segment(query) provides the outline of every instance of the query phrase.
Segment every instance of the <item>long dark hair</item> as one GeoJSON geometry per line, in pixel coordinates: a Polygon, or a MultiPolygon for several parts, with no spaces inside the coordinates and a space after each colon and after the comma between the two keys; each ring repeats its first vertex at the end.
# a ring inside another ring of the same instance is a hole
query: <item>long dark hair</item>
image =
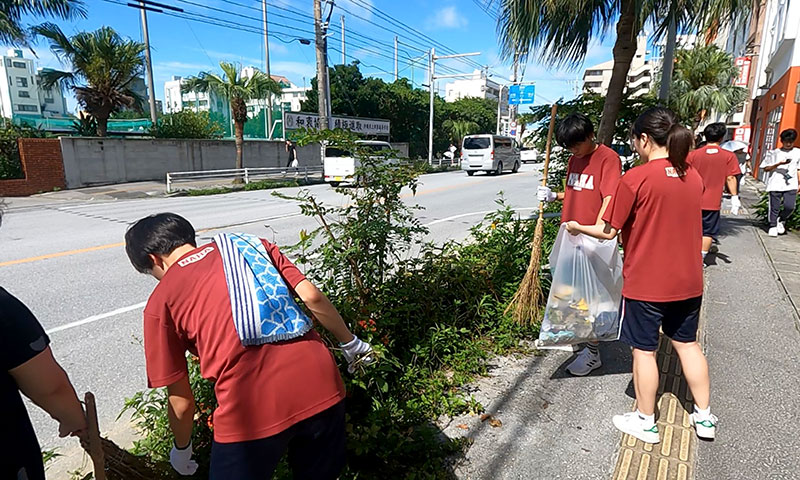
{"type": "Polygon", "coordinates": [[[669,161],[681,177],[688,169],[687,158],[688,154],[693,145],[694,140],[691,132],[679,123],[677,116],[669,109],[662,107],[652,107],[641,114],[633,124],[632,133],[636,138],[645,133],[657,144],[666,147],[669,153],[669,161]]]}

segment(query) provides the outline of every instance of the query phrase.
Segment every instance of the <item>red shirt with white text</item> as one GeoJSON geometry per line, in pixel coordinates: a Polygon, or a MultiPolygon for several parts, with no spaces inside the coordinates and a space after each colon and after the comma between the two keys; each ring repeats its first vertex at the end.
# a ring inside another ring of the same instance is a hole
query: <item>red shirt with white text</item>
{"type": "MultiPolygon", "coordinates": [[[[214,243],[201,246],[185,255],[170,267],[151,295],[144,312],[144,341],[148,385],[152,388],[170,385],[187,374],[185,351],[189,351],[199,357],[202,376],[214,382],[218,406],[213,415],[214,437],[217,442],[226,443],[254,440],[273,435],[336,404],[344,398],[344,387],[332,354],[314,330],[294,340],[243,347],[234,326],[222,259],[214,243]]],[[[270,258],[290,289],[295,287],[306,278],[273,244],[263,241],[270,258]]]]}
{"type": "Polygon", "coordinates": [[[617,152],[606,146],[601,144],[591,153],[584,156],[571,156],[568,162],[565,192],[561,218],[562,222],[575,221],[581,224],[592,225],[597,223],[598,216],[605,197],[613,195],[620,179],[621,171],[621,162],[617,152]]]}
{"type": "Polygon", "coordinates": [[[703,294],[703,271],[701,251],[702,231],[702,219],[701,204],[703,189],[702,177],[691,166],[681,178],[667,159],[656,159],[628,171],[622,178],[603,219],[621,232],[625,250],[623,270],[623,296],[629,299],[652,302],[669,302],[698,297],[703,294]]]}
{"type": "Polygon", "coordinates": [[[720,210],[722,196],[725,183],[728,176],[738,175],[742,172],[735,154],[721,148],[717,145],[707,145],[689,153],[687,162],[695,168],[702,178],[705,190],[703,195],[702,204],[702,210],[720,210]]]}

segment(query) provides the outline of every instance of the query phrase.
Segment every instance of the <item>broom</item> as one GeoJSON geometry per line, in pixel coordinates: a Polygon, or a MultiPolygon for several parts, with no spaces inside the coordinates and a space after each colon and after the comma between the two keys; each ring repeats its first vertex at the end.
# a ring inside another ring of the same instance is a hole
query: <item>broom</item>
{"type": "MultiPolygon", "coordinates": [[[[529,325],[535,322],[538,316],[540,299],[542,293],[540,285],[540,278],[541,249],[543,233],[544,202],[540,202],[538,215],[533,238],[531,257],[526,273],[517,291],[505,311],[507,314],[513,307],[514,311],[514,320],[521,325],[529,325]]],[[[542,174],[542,186],[546,186],[551,153],[551,146],[557,109],[557,104],[553,103],[546,143],[546,151],[542,174]]]]}
{"type": "MultiPolygon", "coordinates": [[[[136,456],[118,446],[114,442],[100,436],[95,398],[91,392],[86,392],[85,397],[85,405],[87,421],[87,440],[81,443],[93,462],[94,480],[160,480],[177,479],[177,474],[172,471],[170,467],[162,462],[154,462],[144,457],[136,456]]],[[[86,478],[91,478],[88,474],[86,478]]]]}

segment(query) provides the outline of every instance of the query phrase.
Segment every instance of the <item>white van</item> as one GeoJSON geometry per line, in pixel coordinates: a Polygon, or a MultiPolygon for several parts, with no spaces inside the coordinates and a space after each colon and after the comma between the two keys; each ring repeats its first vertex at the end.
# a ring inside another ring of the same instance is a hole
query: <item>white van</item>
{"type": "MultiPolygon", "coordinates": [[[[326,146],[324,150],[323,167],[324,181],[335,187],[344,182],[353,182],[356,168],[360,166],[360,162],[355,159],[352,153],[336,147],[330,146],[326,146]]],[[[368,150],[378,152],[392,149],[391,145],[387,142],[383,141],[359,140],[355,143],[368,150]]]]}
{"type": "Polygon", "coordinates": [[[461,169],[471,176],[477,171],[484,171],[488,173],[500,174],[505,171],[517,172],[520,167],[520,156],[515,141],[512,137],[487,134],[469,135],[462,140],[461,169]]]}

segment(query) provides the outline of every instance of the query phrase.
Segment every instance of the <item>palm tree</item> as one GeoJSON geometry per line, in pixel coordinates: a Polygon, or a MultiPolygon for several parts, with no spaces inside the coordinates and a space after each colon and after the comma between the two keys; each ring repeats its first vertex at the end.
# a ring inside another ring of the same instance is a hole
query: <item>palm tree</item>
{"type": "Polygon", "coordinates": [[[81,0],[0,0],[0,43],[14,45],[29,46],[29,33],[22,24],[23,15],[40,16],[47,16],[69,20],[80,17],[85,17],[86,13],[81,0]]]}
{"type": "Polygon", "coordinates": [[[508,56],[518,54],[521,60],[526,60],[531,52],[546,65],[576,67],[582,63],[592,41],[603,36],[616,17],[616,38],[613,50],[614,65],[598,131],[598,141],[607,144],[611,143],[631,63],[637,47],[636,39],[648,21],[655,25],[654,39],[663,38],[671,21],[676,23],[678,30],[697,27],[701,32],[731,20],[737,14],[749,10],[750,0],[501,0],[498,29],[504,54],[508,56]]]}
{"type": "Polygon", "coordinates": [[[67,38],[56,24],[48,23],[33,28],[33,32],[50,40],[50,47],[53,52],[62,62],[71,64],[72,72],[46,71],[42,74],[42,86],[47,89],[59,83],[74,92],[79,105],[97,121],[97,136],[106,136],[108,119],[112,113],[124,108],[141,108],[142,98],[131,89],[132,83],[142,75],[144,62],[143,58],[144,44],[123,38],[110,27],[103,27],[93,32],[81,32],[67,38]]]}
{"type": "Polygon", "coordinates": [[[226,62],[220,62],[220,67],[223,72],[222,76],[208,72],[202,72],[197,76],[188,78],[182,86],[182,92],[192,92],[213,93],[228,100],[234,122],[236,153],[236,169],[243,169],[242,153],[244,124],[248,121],[246,101],[257,99],[263,99],[272,94],[277,95],[281,93],[280,85],[264,73],[256,70],[249,76],[243,76],[239,65],[226,62]]]}
{"type": "Polygon", "coordinates": [[[461,120],[456,120],[448,119],[443,122],[443,127],[448,133],[455,145],[460,145],[462,139],[466,136],[480,131],[480,127],[475,121],[461,120]]]}
{"type": "Polygon", "coordinates": [[[712,44],[691,49],[681,50],[677,53],[669,100],[670,107],[685,121],[691,123],[694,132],[707,115],[713,112],[724,114],[731,113],[745,101],[747,94],[747,89],[732,85],[732,80],[738,72],[733,57],[712,44]]]}

